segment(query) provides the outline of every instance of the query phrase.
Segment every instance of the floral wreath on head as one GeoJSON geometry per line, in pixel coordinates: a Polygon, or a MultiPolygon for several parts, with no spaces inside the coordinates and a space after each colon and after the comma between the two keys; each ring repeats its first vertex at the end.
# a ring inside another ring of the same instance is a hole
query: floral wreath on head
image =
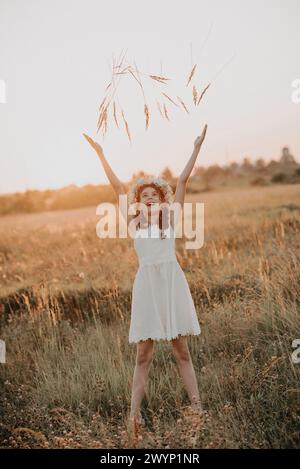
{"type": "Polygon", "coordinates": [[[134,181],[130,187],[127,195],[128,199],[128,203],[131,204],[137,202],[137,194],[140,187],[146,185],[154,185],[158,187],[162,192],[164,196],[164,202],[171,204],[174,200],[174,194],[172,189],[168,182],[162,178],[149,175],[150,176],[140,177],[134,181]]]}

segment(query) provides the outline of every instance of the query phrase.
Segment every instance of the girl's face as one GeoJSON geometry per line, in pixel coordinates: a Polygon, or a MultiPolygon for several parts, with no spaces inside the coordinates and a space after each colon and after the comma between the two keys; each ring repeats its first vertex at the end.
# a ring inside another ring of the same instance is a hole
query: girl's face
{"type": "Polygon", "coordinates": [[[159,204],[160,202],[160,195],[158,190],[151,186],[148,186],[143,189],[140,194],[140,202],[145,204],[150,208],[152,204],[159,204]]]}
{"type": "MultiPolygon", "coordinates": [[[[148,221],[149,219],[154,220],[152,219],[157,220],[159,216],[161,199],[159,190],[152,186],[148,186],[143,188],[140,194],[140,199],[139,201],[147,206],[148,216],[148,221]]],[[[143,212],[142,214],[142,219],[144,219],[143,212]]]]}

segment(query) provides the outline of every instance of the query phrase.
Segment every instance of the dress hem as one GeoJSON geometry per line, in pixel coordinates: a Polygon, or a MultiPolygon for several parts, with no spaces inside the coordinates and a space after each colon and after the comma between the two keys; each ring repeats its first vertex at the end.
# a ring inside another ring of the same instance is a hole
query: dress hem
{"type": "Polygon", "coordinates": [[[141,341],[146,341],[150,339],[152,340],[159,341],[163,340],[164,341],[170,341],[175,339],[179,337],[180,336],[194,336],[201,335],[201,331],[199,332],[190,332],[180,333],[175,336],[171,337],[171,338],[159,336],[154,336],[152,335],[145,338],[144,337],[139,339],[129,340],[129,343],[137,343],[141,341]]]}

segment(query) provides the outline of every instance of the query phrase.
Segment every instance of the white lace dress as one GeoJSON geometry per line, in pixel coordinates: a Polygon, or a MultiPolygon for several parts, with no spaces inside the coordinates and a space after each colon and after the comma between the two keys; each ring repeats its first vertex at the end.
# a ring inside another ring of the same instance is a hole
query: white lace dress
{"type": "Polygon", "coordinates": [[[175,250],[175,239],[174,231],[171,226],[165,230],[166,238],[160,240],[158,224],[137,230],[134,240],[134,248],[137,254],[139,262],[139,267],[134,280],[132,292],[131,319],[129,333],[129,343],[142,341],[150,338],[154,340],[169,340],[186,335],[199,335],[201,331],[194,304],[186,277],[176,257],[175,250]]]}

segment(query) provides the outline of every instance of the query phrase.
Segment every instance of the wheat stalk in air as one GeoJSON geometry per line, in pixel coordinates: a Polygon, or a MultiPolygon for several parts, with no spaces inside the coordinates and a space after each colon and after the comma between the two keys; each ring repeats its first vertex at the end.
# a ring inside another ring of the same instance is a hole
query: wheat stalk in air
{"type": "Polygon", "coordinates": [[[164,115],[161,109],[160,103],[159,103],[156,99],[157,105],[159,112],[164,119],[164,115]]]}
{"type": "Polygon", "coordinates": [[[165,117],[169,120],[170,120],[168,114],[167,108],[165,104],[163,104],[164,111],[165,117]]]}
{"type": "Polygon", "coordinates": [[[177,98],[187,113],[189,114],[189,112],[185,104],[181,98],[177,96],[177,98]]]}
{"type": "Polygon", "coordinates": [[[116,105],[114,100],[113,105],[113,113],[115,122],[118,128],[119,128],[119,127],[116,114],[116,105]]]}
{"type": "Polygon", "coordinates": [[[130,134],[128,122],[126,120],[122,109],[121,113],[122,111],[122,115],[125,125],[127,134],[130,142],[131,142],[131,136],[130,134]]]}
{"type": "Polygon", "coordinates": [[[193,98],[194,104],[196,107],[197,101],[198,93],[195,85],[193,85],[193,98]]]}
{"type": "Polygon", "coordinates": [[[146,118],[146,130],[149,126],[149,115],[150,117],[148,105],[145,102],[144,107],[144,111],[146,118]]]}
{"type": "Polygon", "coordinates": [[[188,86],[195,72],[195,70],[197,65],[196,63],[193,67],[191,72],[188,78],[187,85],[185,86],[188,86]]]}
{"type": "MultiPolygon", "coordinates": [[[[138,68],[131,65],[124,65],[124,56],[119,62],[115,64],[115,60],[113,61],[112,74],[111,80],[105,90],[105,96],[99,107],[99,115],[97,123],[97,132],[102,129],[103,135],[107,132],[108,122],[108,112],[112,99],[113,101],[113,106],[112,114],[116,125],[119,129],[117,114],[116,102],[113,99],[117,91],[121,78],[125,75],[130,75],[139,85],[143,95],[144,103],[143,111],[145,116],[145,128],[149,129],[150,113],[150,107],[147,102],[144,89],[138,68]]],[[[163,76],[143,74],[145,76],[158,83],[162,83],[166,85],[169,78],[163,76]]],[[[128,123],[123,110],[121,112],[127,135],[131,143],[132,139],[128,123]]],[[[164,114],[160,111],[161,115],[167,116],[167,110],[164,110],[164,114]]]]}
{"type": "Polygon", "coordinates": [[[202,98],[207,89],[209,88],[210,84],[210,82],[204,89],[201,94],[198,100],[197,105],[199,105],[200,101],[202,98]]]}
{"type": "MultiPolygon", "coordinates": [[[[155,74],[140,73],[134,61],[134,66],[125,61],[125,54],[116,61],[113,57],[113,64],[111,72],[111,79],[105,89],[105,95],[99,107],[99,114],[97,122],[97,132],[102,130],[104,136],[108,128],[108,122],[110,114],[114,120],[116,126],[120,128],[117,116],[118,109],[117,102],[119,103],[119,111],[123,120],[126,133],[130,142],[132,142],[132,135],[124,112],[116,96],[120,83],[121,79],[126,76],[131,76],[139,85],[144,101],[143,112],[145,119],[145,130],[149,129],[150,115],[150,107],[149,102],[146,97],[141,75],[150,80],[151,85],[154,81],[157,85],[162,84],[167,86],[170,78],[155,74]],[[111,114],[109,111],[111,108],[111,114]]],[[[189,114],[188,108],[184,101],[178,96],[176,96],[177,103],[167,92],[161,91],[160,93],[166,100],[170,102],[178,108],[183,110],[189,114]]],[[[160,115],[164,119],[170,120],[168,108],[166,102],[162,102],[156,99],[157,108],[160,115]]],[[[210,85],[207,85],[200,95],[195,84],[193,84],[192,93],[193,102],[195,106],[199,104],[204,94],[210,85]]],[[[195,64],[189,74],[186,86],[190,84],[192,79],[195,75],[197,64],[195,64]]]]}
{"type": "Polygon", "coordinates": [[[156,81],[158,81],[162,83],[166,84],[165,81],[165,80],[169,80],[169,78],[160,77],[160,76],[149,75],[150,78],[156,81]]]}
{"type": "Polygon", "coordinates": [[[178,104],[173,101],[166,93],[162,92],[163,95],[171,102],[176,106],[178,107],[178,104]]]}

